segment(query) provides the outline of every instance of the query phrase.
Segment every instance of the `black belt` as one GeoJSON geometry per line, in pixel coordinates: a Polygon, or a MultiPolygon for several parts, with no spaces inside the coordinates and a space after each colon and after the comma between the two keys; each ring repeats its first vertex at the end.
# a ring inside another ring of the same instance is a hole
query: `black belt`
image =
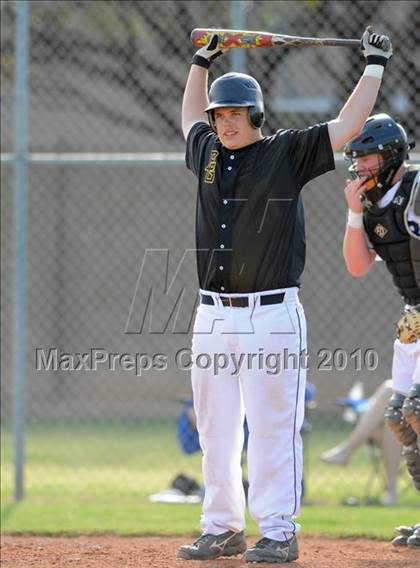
{"type": "MultiPolygon", "coordinates": [[[[234,297],[218,296],[223,306],[230,307],[249,307],[248,297],[234,297]]],[[[278,294],[264,295],[260,295],[260,305],[281,304],[284,300],[285,293],[276,293],[278,294]]],[[[205,294],[201,294],[201,303],[208,305],[215,305],[213,297],[205,294]]]]}

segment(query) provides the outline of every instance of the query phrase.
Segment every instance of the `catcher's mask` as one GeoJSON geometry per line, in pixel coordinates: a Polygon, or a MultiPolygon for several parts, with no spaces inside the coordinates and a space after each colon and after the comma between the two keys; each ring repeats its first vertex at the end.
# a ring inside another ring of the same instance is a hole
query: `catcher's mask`
{"type": "MultiPolygon", "coordinates": [[[[392,185],[392,181],[396,172],[407,158],[409,150],[413,148],[415,144],[409,144],[404,128],[385,113],[381,113],[368,118],[361,133],[344,147],[344,157],[351,161],[349,171],[353,179],[360,177],[357,167],[356,161],[358,157],[374,154],[381,156],[382,160],[378,160],[378,167],[368,174],[362,198],[362,202],[365,207],[369,207],[383,197],[392,185]]],[[[363,175],[367,175],[364,170],[363,175]]]]}
{"type": "Polygon", "coordinates": [[[232,72],[224,75],[215,80],[212,84],[209,91],[209,105],[205,110],[208,114],[210,126],[215,130],[214,109],[226,107],[248,107],[249,110],[248,115],[250,123],[256,129],[261,128],[264,122],[264,105],[262,92],[259,84],[253,77],[240,73],[232,72]]]}

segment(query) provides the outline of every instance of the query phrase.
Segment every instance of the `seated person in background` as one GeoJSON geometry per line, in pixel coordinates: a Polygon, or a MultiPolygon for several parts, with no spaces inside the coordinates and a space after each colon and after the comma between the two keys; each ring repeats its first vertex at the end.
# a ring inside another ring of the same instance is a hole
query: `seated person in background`
{"type": "Polygon", "coordinates": [[[382,382],[369,401],[368,408],[361,416],[355,428],[345,440],[335,447],[321,454],[320,459],[328,464],[347,465],[352,457],[352,452],[371,438],[380,446],[386,479],[386,494],[381,500],[383,505],[391,505],[397,502],[397,483],[399,467],[401,459],[401,445],[385,423],[384,413],[392,394],[392,380],[382,382]]]}

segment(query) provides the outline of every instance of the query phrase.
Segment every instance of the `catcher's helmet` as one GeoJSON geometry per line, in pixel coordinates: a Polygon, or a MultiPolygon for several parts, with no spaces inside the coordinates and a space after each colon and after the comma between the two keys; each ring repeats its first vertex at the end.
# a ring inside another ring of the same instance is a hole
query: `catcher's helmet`
{"type": "Polygon", "coordinates": [[[344,147],[344,156],[352,162],[349,170],[353,177],[357,177],[357,171],[354,159],[372,154],[380,154],[383,159],[383,163],[367,182],[364,196],[367,205],[379,200],[391,186],[394,175],[408,157],[408,151],[413,147],[408,142],[407,135],[403,127],[385,113],[381,113],[368,118],[361,133],[344,147]]]}
{"type": "Polygon", "coordinates": [[[209,96],[209,106],[205,109],[208,114],[210,123],[214,130],[214,123],[213,110],[217,108],[228,107],[249,107],[249,118],[251,125],[255,128],[261,128],[264,121],[264,105],[262,92],[259,84],[253,77],[240,73],[232,72],[224,75],[215,80],[210,87],[209,96]]]}

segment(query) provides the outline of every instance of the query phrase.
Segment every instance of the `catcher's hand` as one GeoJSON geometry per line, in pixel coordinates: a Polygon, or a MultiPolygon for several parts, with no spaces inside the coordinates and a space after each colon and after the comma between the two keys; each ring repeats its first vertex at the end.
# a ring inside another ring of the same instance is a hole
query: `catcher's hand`
{"type": "Polygon", "coordinates": [[[408,309],[400,319],[397,324],[398,338],[402,343],[408,344],[413,343],[420,339],[420,305],[416,305],[408,309]]]}

